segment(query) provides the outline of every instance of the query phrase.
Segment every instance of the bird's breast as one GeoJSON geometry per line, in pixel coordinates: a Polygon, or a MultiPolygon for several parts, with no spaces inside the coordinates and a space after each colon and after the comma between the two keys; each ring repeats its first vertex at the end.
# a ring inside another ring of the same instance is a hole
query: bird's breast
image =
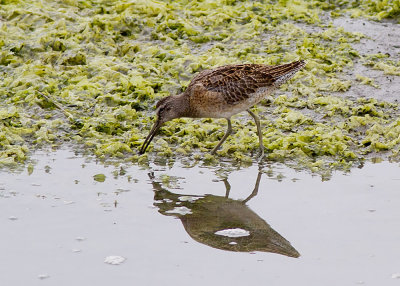
{"type": "Polygon", "coordinates": [[[193,94],[190,98],[190,108],[192,112],[192,117],[202,118],[204,117],[217,118],[221,118],[226,117],[220,113],[226,109],[226,103],[221,93],[217,92],[207,91],[208,92],[193,94]]]}

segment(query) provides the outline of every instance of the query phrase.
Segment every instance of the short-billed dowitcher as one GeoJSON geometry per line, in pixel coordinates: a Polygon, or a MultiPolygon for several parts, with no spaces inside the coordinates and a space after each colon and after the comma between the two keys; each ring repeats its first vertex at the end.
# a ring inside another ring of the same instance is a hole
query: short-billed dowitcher
{"type": "Polygon", "coordinates": [[[141,154],[145,152],[150,143],[163,123],[173,119],[182,117],[201,118],[226,118],[228,125],[227,131],[220,141],[212,150],[210,154],[214,154],[226,139],[232,133],[231,121],[230,117],[245,110],[252,116],[256,124],[259,141],[260,155],[261,159],[264,154],[264,150],[261,127],[259,118],[249,108],[255,105],[294,75],[298,71],[305,66],[305,61],[301,60],[286,64],[274,66],[259,64],[249,64],[227,65],[208,70],[204,70],[194,77],[187,88],[183,93],[176,95],[171,95],[161,99],[156,105],[156,109],[157,119],[149,134],[145,140],[140,150],[141,154]]]}

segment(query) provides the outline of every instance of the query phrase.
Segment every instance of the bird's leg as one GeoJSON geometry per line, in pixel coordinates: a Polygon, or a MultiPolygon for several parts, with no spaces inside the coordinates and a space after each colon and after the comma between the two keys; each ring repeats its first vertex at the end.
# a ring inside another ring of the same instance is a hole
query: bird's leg
{"type": "Polygon", "coordinates": [[[257,132],[259,139],[259,147],[260,151],[259,160],[262,160],[264,156],[264,149],[262,137],[261,125],[258,116],[248,109],[248,113],[252,116],[256,124],[257,128],[257,132]]]}
{"type": "Polygon", "coordinates": [[[225,198],[228,198],[230,193],[231,187],[230,183],[228,182],[227,178],[224,178],[223,181],[226,189],[225,198]]]}
{"type": "Polygon", "coordinates": [[[228,127],[226,132],[222,139],[220,141],[217,145],[218,146],[215,146],[211,152],[212,155],[216,154],[215,153],[222,144],[231,133],[232,131],[231,122],[230,118],[226,118],[228,123],[228,127]]]}
{"type": "Polygon", "coordinates": [[[262,174],[262,170],[263,169],[259,168],[258,176],[257,177],[255,186],[252,193],[244,200],[241,202],[244,204],[248,203],[247,202],[258,194],[258,192],[260,181],[262,174]]]}

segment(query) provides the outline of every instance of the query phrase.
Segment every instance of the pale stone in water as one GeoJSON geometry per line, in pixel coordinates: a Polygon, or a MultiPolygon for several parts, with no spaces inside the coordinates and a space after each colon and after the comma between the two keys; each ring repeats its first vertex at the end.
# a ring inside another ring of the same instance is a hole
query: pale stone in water
{"type": "Polygon", "coordinates": [[[114,265],[118,265],[122,263],[127,259],[121,256],[109,256],[105,258],[104,262],[108,264],[114,265]]]}
{"type": "Polygon", "coordinates": [[[246,230],[238,228],[233,228],[235,229],[226,229],[215,232],[216,235],[218,235],[230,237],[238,237],[249,236],[250,234],[250,232],[246,230]]]}

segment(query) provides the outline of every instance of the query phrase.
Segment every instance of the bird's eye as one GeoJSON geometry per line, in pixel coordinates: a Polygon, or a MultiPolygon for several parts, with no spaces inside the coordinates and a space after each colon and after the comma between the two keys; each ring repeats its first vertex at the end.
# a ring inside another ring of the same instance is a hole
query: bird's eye
{"type": "Polygon", "coordinates": [[[172,107],[167,106],[165,106],[159,109],[161,110],[158,112],[163,113],[167,112],[172,109],[170,108],[172,107]]]}

